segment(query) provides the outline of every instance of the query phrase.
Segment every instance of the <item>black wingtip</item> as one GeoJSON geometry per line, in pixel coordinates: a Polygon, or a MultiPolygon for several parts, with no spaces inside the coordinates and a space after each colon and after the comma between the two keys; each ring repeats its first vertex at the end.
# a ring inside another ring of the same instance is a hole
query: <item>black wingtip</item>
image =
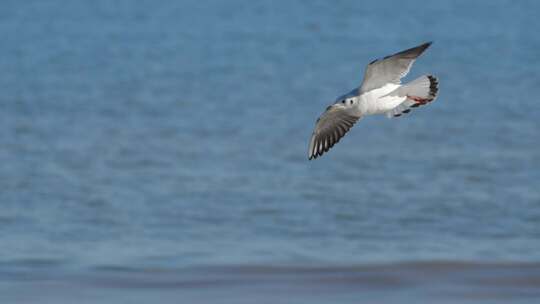
{"type": "Polygon", "coordinates": [[[419,47],[421,50],[421,52],[423,52],[433,44],[433,41],[429,41],[427,42],[426,42],[420,45],[419,47]]]}

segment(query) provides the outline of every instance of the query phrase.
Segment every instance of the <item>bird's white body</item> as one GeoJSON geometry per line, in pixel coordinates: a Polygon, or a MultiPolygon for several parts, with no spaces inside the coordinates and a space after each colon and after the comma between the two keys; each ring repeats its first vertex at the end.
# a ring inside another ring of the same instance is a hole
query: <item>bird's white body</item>
{"type": "Polygon", "coordinates": [[[397,96],[390,94],[395,91],[402,85],[398,85],[389,83],[380,88],[369,91],[362,94],[357,97],[358,101],[357,107],[358,107],[359,114],[363,116],[367,115],[382,114],[387,112],[395,108],[403,102],[405,101],[406,97],[402,96],[397,96]]]}

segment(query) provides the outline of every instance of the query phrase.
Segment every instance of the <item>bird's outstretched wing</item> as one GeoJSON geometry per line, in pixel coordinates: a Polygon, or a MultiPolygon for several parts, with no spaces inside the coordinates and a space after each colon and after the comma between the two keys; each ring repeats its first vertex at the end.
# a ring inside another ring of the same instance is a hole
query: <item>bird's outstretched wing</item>
{"type": "Polygon", "coordinates": [[[365,73],[363,82],[360,88],[360,94],[383,86],[389,83],[399,84],[401,78],[407,75],[413,63],[433,42],[428,42],[423,44],[380,59],[375,60],[368,64],[365,73]]]}
{"type": "Polygon", "coordinates": [[[308,154],[310,160],[322,155],[337,143],[350,129],[360,117],[353,114],[354,110],[339,103],[337,103],[328,107],[326,111],[321,115],[317,121],[315,128],[311,137],[308,154]]]}

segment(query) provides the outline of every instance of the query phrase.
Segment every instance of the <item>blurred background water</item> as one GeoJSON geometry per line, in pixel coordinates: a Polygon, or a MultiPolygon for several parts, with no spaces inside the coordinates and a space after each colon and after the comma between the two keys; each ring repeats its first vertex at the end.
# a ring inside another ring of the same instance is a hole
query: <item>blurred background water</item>
{"type": "Polygon", "coordinates": [[[219,298],[224,303],[253,303],[252,273],[266,291],[268,303],[286,303],[296,295],[295,303],[358,302],[357,288],[378,280],[371,265],[389,268],[415,288],[401,288],[396,297],[383,295],[394,290],[392,280],[380,282],[380,293],[368,293],[373,301],[390,302],[406,298],[433,303],[420,283],[412,284],[411,278],[456,268],[512,281],[509,293],[498,294],[505,281],[476,287],[475,297],[460,291],[461,301],[479,296],[528,302],[540,297],[540,103],[537,98],[540,79],[539,1],[409,1],[405,3],[381,1],[48,1],[2,1],[0,16],[0,262],[0,298],[6,303],[92,303],[133,303],[149,301],[158,294],[171,302],[210,303],[219,298]],[[316,161],[307,161],[307,144],[317,117],[329,103],[361,82],[365,65],[374,59],[432,40],[434,44],[416,63],[407,80],[430,72],[440,78],[440,98],[400,119],[366,117],[329,153],[316,161]],[[325,277],[330,271],[352,289],[344,293],[337,282],[327,298],[311,293],[327,283],[297,287],[310,279],[325,277]],[[199,275],[213,282],[234,282],[240,274],[248,273],[235,288],[196,280],[199,275]],[[262,283],[272,281],[290,295],[281,299],[262,283]],[[294,276],[293,283],[263,274],[294,276]],[[24,291],[41,290],[34,298],[24,291]],[[407,269],[420,269],[409,277],[407,269]]]}

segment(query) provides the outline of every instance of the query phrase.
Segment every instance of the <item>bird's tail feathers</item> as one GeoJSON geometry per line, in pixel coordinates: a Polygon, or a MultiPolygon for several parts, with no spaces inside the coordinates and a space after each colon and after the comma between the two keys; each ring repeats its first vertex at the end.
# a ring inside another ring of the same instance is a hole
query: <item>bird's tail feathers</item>
{"type": "Polygon", "coordinates": [[[428,104],[436,98],[438,93],[438,82],[437,78],[431,75],[424,75],[408,83],[401,86],[397,89],[388,95],[396,96],[407,97],[404,102],[392,110],[386,113],[388,117],[398,117],[411,111],[411,108],[415,108],[419,106],[428,104]]]}
{"type": "Polygon", "coordinates": [[[421,104],[425,104],[432,101],[437,97],[438,91],[438,82],[437,78],[431,75],[424,75],[402,86],[395,91],[396,95],[401,96],[407,96],[408,99],[415,101],[421,104]]]}

